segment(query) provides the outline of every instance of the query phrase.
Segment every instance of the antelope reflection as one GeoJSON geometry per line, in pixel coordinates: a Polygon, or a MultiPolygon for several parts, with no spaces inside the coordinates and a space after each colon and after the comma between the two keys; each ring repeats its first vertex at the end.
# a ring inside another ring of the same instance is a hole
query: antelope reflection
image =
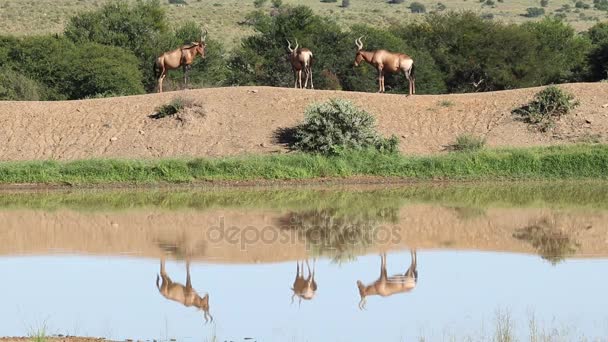
{"type": "Polygon", "coordinates": [[[307,300],[313,299],[317,289],[317,285],[314,278],[315,274],[315,261],[313,258],[313,264],[312,273],[308,260],[306,260],[306,264],[308,272],[308,275],[305,279],[304,274],[304,263],[297,260],[297,271],[295,280],[291,289],[293,292],[291,303],[293,304],[294,299],[296,296],[299,297],[299,306],[301,303],[302,299],[307,300]]]}
{"type": "Polygon", "coordinates": [[[187,274],[185,286],[179,283],[173,282],[166,272],[165,267],[165,260],[163,256],[160,262],[160,277],[158,274],[156,280],[156,285],[160,293],[166,298],[180,303],[187,307],[195,307],[199,310],[203,311],[205,322],[213,321],[213,317],[209,314],[209,296],[208,292],[203,298],[193,288],[191,283],[190,268],[190,262],[187,258],[186,265],[187,274]],[[162,277],[162,283],[158,283],[162,277]]]}
{"type": "Polygon", "coordinates": [[[386,253],[381,254],[381,267],[379,279],[367,286],[358,280],[357,283],[361,299],[359,303],[359,309],[363,310],[365,308],[367,296],[374,295],[378,295],[384,297],[390,296],[397,293],[403,293],[411,291],[415,288],[418,278],[416,258],[416,251],[410,251],[411,257],[411,262],[409,267],[404,274],[399,274],[388,277],[387,275],[386,262],[386,253]]]}

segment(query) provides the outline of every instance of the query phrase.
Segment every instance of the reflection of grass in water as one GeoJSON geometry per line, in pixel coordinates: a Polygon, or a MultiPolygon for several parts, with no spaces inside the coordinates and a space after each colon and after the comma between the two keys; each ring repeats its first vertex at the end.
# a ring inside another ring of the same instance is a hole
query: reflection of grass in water
{"type": "Polygon", "coordinates": [[[582,335],[576,336],[576,328],[562,323],[557,323],[554,316],[549,327],[537,319],[533,312],[528,313],[527,317],[524,317],[518,320],[508,309],[497,309],[494,314],[494,318],[489,326],[482,325],[480,329],[472,332],[463,332],[461,326],[458,332],[452,332],[447,328],[442,329],[439,337],[433,336],[432,332],[426,332],[420,335],[417,339],[419,341],[478,341],[507,342],[520,341],[541,342],[574,341],[603,341],[603,339],[593,339],[588,336],[582,335]],[[525,325],[528,328],[526,332],[525,325]]]}
{"type": "MultiPolygon", "coordinates": [[[[385,222],[397,223],[397,207],[384,207],[362,211],[346,213],[338,209],[329,208],[299,212],[292,212],[281,218],[279,223],[281,227],[296,230],[305,240],[314,255],[331,256],[335,262],[341,263],[354,260],[361,250],[374,244],[377,236],[380,223],[385,222]]],[[[388,234],[388,231],[382,233],[388,234]]]]}
{"type": "Polygon", "coordinates": [[[574,254],[580,245],[575,241],[570,238],[567,234],[555,228],[546,219],[536,224],[531,225],[518,230],[513,235],[515,238],[529,242],[538,252],[542,258],[549,261],[554,265],[562,261],[568,256],[574,254]]]}
{"type": "Polygon", "coordinates": [[[46,342],[47,340],[47,328],[46,323],[43,323],[40,327],[36,328],[30,328],[28,334],[29,341],[34,342],[46,342]]]}
{"type": "Polygon", "coordinates": [[[38,193],[7,193],[0,195],[0,208],[11,209],[34,209],[53,210],[65,208],[69,209],[97,211],[106,210],[129,210],[141,208],[149,208],[169,210],[204,210],[216,208],[251,208],[301,210],[309,210],[325,208],[338,208],[344,212],[355,212],[373,210],[384,205],[399,206],[409,203],[430,203],[462,208],[471,208],[471,212],[482,210],[489,207],[552,207],[560,208],[569,207],[599,209],[608,209],[608,182],[562,182],[542,183],[524,182],[522,183],[479,183],[440,185],[418,184],[371,190],[296,189],[292,188],[266,189],[179,190],[131,190],[58,192],[38,193]]]}

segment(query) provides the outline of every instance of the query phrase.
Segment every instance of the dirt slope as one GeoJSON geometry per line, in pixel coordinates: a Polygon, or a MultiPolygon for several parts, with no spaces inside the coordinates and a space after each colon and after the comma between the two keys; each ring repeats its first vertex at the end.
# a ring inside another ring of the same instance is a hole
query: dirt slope
{"type": "Polygon", "coordinates": [[[557,144],[594,138],[606,142],[608,133],[608,83],[580,83],[561,86],[574,94],[581,103],[573,115],[561,121],[553,132],[544,134],[533,132],[511,114],[511,110],[529,101],[541,88],[532,88],[497,92],[447,95],[418,95],[410,97],[399,95],[261,87],[240,87],[205,89],[115,98],[57,102],[0,102],[0,160],[40,160],[49,159],[66,160],[103,157],[139,158],[181,156],[216,156],[261,153],[281,153],[287,150],[273,140],[277,128],[291,127],[303,119],[303,111],[311,102],[336,97],[350,99],[376,116],[382,134],[396,134],[401,140],[401,150],[406,153],[421,154],[440,152],[460,134],[467,132],[486,137],[490,146],[523,146],[557,144]],[[178,118],[153,119],[149,117],[159,105],[167,103],[176,96],[188,97],[201,107],[178,118]]]}

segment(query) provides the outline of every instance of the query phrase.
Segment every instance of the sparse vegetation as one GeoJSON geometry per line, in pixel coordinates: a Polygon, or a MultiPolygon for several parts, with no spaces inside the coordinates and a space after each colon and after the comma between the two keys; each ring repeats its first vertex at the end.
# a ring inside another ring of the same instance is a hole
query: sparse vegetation
{"type": "Polygon", "coordinates": [[[536,94],[533,100],[528,104],[514,110],[515,113],[523,117],[525,121],[535,125],[541,131],[546,131],[552,128],[555,124],[555,120],[559,120],[562,116],[568,113],[579,104],[570,93],[565,92],[556,86],[549,86],[536,94]]]}
{"type": "Polygon", "coordinates": [[[176,114],[184,109],[184,99],[180,97],[176,97],[169,103],[161,106],[156,109],[156,113],[152,116],[157,119],[162,118],[176,114]]]}
{"type": "Polygon", "coordinates": [[[259,8],[263,6],[267,3],[268,0],[254,0],[253,3],[255,8],[259,8]]]}
{"type": "Polygon", "coordinates": [[[425,5],[419,2],[412,2],[409,7],[412,13],[424,13],[426,12],[426,8],[425,5]]]}
{"type": "Polygon", "coordinates": [[[541,7],[547,7],[549,3],[549,0],[541,0],[540,3],[541,7]]]}
{"type": "Polygon", "coordinates": [[[372,115],[357,107],[349,101],[338,99],[332,99],[327,102],[313,104],[305,111],[305,122],[295,128],[293,148],[299,151],[327,154],[339,154],[347,150],[375,149],[382,152],[396,152],[398,143],[396,136],[386,140],[377,133],[375,119],[372,115]]]}
{"type": "Polygon", "coordinates": [[[442,100],[437,104],[442,107],[450,107],[454,106],[454,102],[450,100],[442,100]]]}
{"type": "Polygon", "coordinates": [[[485,138],[478,137],[470,134],[462,134],[457,137],[455,142],[450,146],[451,151],[463,152],[471,152],[478,151],[484,148],[486,142],[485,138]]]}
{"type": "Polygon", "coordinates": [[[525,12],[524,16],[531,18],[543,16],[545,13],[545,9],[536,7],[526,8],[526,14],[525,12]]]}

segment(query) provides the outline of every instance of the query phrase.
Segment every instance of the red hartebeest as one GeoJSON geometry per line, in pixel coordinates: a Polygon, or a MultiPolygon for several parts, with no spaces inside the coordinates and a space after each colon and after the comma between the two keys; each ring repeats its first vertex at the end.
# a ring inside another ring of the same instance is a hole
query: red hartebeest
{"type": "Polygon", "coordinates": [[[190,268],[190,263],[188,259],[186,262],[186,267],[187,273],[185,286],[179,283],[173,282],[167,274],[165,270],[165,262],[164,257],[161,257],[160,268],[160,278],[158,274],[156,280],[156,285],[159,291],[165,298],[178,302],[187,307],[195,307],[199,310],[202,310],[204,314],[204,318],[206,322],[213,321],[213,317],[209,314],[209,293],[202,297],[194,290],[191,283],[190,268]],[[162,284],[158,283],[162,277],[162,284]]]}
{"type": "Polygon", "coordinates": [[[304,88],[307,88],[308,82],[309,77],[310,80],[311,89],[314,89],[313,81],[312,76],[312,69],[313,55],[312,51],[306,48],[300,48],[296,38],[296,45],[293,49],[289,40],[287,40],[288,44],[289,56],[289,60],[291,64],[295,82],[294,88],[302,88],[302,71],[305,75],[305,79],[304,88]]]}
{"type": "Polygon", "coordinates": [[[381,270],[379,279],[369,285],[365,286],[361,281],[357,281],[357,287],[358,287],[361,299],[359,303],[359,307],[361,310],[365,309],[366,297],[370,295],[378,295],[383,297],[390,296],[394,294],[408,292],[415,288],[418,278],[416,254],[416,250],[410,251],[411,255],[411,262],[410,266],[404,274],[399,274],[388,277],[386,267],[386,253],[381,254],[381,270]]]}
{"type": "Polygon", "coordinates": [[[166,52],[156,58],[153,69],[158,87],[158,92],[162,93],[162,85],[163,81],[166,76],[168,71],[182,67],[184,74],[184,87],[187,87],[188,73],[194,60],[197,55],[200,55],[203,60],[205,59],[205,54],[206,44],[205,40],[208,32],[205,29],[205,34],[201,34],[200,40],[197,42],[193,42],[171,51],[166,52]]]}
{"type": "Polygon", "coordinates": [[[292,300],[292,304],[295,297],[299,297],[299,304],[301,304],[302,299],[309,300],[313,299],[317,289],[317,285],[314,278],[315,274],[315,260],[313,260],[313,266],[312,273],[307,259],[306,264],[308,271],[308,275],[305,279],[304,274],[304,266],[303,262],[300,267],[300,261],[297,262],[297,271],[295,280],[291,289],[293,291],[292,300]]]}
{"type": "Polygon", "coordinates": [[[386,50],[364,51],[363,48],[362,37],[355,40],[357,50],[354,65],[357,66],[364,60],[376,68],[378,72],[379,89],[378,92],[380,93],[385,91],[384,82],[384,76],[386,72],[392,73],[403,72],[409,83],[409,95],[415,94],[415,83],[414,62],[412,58],[406,54],[390,52],[386,50]]]}

